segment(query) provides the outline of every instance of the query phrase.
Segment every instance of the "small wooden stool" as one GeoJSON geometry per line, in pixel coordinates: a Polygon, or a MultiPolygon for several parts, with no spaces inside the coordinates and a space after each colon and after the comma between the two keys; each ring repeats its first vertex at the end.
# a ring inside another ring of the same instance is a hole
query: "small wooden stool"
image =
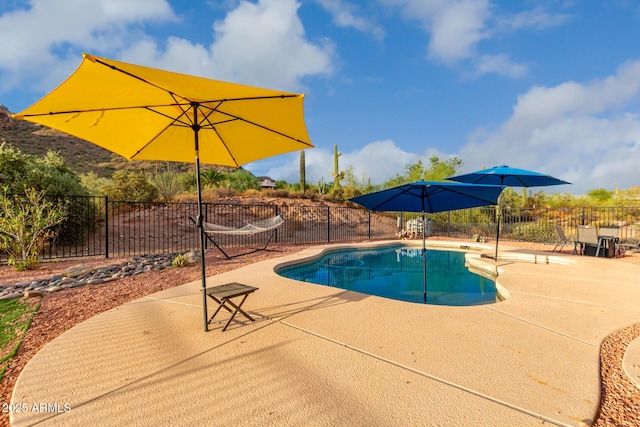
{"type": "Polygon", "coordinates": [[[211,323],[220,310],[223,308],[232,313],[230,318],[222,330],[225,331],[238,312],[239,312],[251,321],[255,321],[252,317],[241,308],[250,293],[254,293],[258,288],[235,282],[204,289],[205,294],[214,300],[219,304],[217,309],[207,322],[207,325],[211,323]],[[239,304],[234,303],[231,299],[237,297],[242,297],[243,297],[239,304]]]}

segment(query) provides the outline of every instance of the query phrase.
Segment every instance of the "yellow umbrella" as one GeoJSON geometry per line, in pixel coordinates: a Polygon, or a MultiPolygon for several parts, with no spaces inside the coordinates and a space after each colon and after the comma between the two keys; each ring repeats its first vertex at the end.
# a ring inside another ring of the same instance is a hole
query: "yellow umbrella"
{"type": "Polygon", "coordinates": [[[200,162],[238,167],[249,162],[284,153],[312,147],[304,121],[303,107],[304,95],[258,88],[165,71],[83,54],[83,60],[78,69],[59,86],[38,102],[12,117],[37,123],[62,131],[100,146],[131,160],[151,160],[185,162],[195,161],[197,181],[198,207],[197,225],[200,236],[201,261],[205,331],[208,330],[204,253],[204,236],[202,226],[202,204],[200,186],[200,162]]]}

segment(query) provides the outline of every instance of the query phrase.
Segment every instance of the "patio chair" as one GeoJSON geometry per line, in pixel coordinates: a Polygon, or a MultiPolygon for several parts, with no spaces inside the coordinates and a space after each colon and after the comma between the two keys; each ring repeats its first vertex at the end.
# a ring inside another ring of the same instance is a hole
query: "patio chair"
{"type": "Polygon", "coordinates": [[[619,242],[619,248],[622,255],[623,256],[625,255],[626,251],[635,252],[640,252],[640,239],[628,238],[624,239],[619,242]]]}
{"type": "MultiPolygon", "coordinates": [[[[563,228],[560,224],[556,224],[555,227],[558,240],[552,252],[556,251],[561,252],[564,246],[570,242],[571,238],[566,236],[563,228]]],[[[574,239],[574,255],[576,252],[576,244],[574,239]]]]}
{"type": "Polygon", "coordinates": [[[577,225],[577,239],[576,241],[580,248],[580,255],[584,255],[586,254],[595,248],[595,256],[598,257],[603,246],[603,239],[598,236],[598,230],[596,226],[591,226],[577,225]]]}

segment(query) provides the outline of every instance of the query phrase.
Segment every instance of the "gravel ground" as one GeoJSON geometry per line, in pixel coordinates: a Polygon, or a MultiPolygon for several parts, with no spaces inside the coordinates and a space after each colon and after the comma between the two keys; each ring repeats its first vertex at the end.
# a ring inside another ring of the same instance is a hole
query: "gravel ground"
{"type": "MultiPolygon", "coordinates": [[[[9,403],[14,385],[21,371],[32,356],[47,343],[73,326],[97,314],[149,294],[199,279],[200,275],[199,264],[186,267],[151,272],[103,284],[69,289],[48,294],[43,299],[32,324],[25,336],[21,347],[8,368],[0,385],[0,402],[9,403]]],[[[625,374],[622,367],[622,360],[627,347],[640,333],[640,323],[615,331],[605,339],[601,346],[601,366],[602,394],[600,412],[593,425],[598,427],[621,426],[640,426],[640,391],[625,374]]],[[[95,266],[102,266],[125,261],[129,259],[78,259],[45,263],[36,271],[18,272],[7,266],[0,266],[0,283],[8,283],[49,277],[72,265],[83,263],[95,266]]],[[[298,252],[307,246],[271,245],[277,252],[260,252],[227,261],[214,252],[206,255],[207,274],[212,275],[228,271],[262,260],[298,252]]],[[[507,242],[506,245],[546,251],[550,251],[553,246],[536,244],[507,242]]],[[[640,253],[629,253],[624,257],[613,261],[640,264],[640,253]]],[[[0,413],[0,425],[9,426],[8,414],[0,413]]],[[[29,303],[37,304],[38,298],[30,298],[29,303]]],[[[565,248],[564,253],[570,253],[571,249],[565,248]]]]}

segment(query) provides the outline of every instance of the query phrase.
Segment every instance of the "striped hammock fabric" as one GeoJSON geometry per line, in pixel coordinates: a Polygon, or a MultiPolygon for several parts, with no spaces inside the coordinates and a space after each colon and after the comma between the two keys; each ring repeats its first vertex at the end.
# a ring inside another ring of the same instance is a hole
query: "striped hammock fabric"
{"type": "Polygon", "coordinates": [[[237,228],[219,225],[211,223],[203,222],[203,229],[206,233],[211,234],[245,235],[251,235],[272,230],[282,225],[284,221],[282,217],[279,215],[274,217],[262,220],[254,221],[242,227],[237,228]]]}

